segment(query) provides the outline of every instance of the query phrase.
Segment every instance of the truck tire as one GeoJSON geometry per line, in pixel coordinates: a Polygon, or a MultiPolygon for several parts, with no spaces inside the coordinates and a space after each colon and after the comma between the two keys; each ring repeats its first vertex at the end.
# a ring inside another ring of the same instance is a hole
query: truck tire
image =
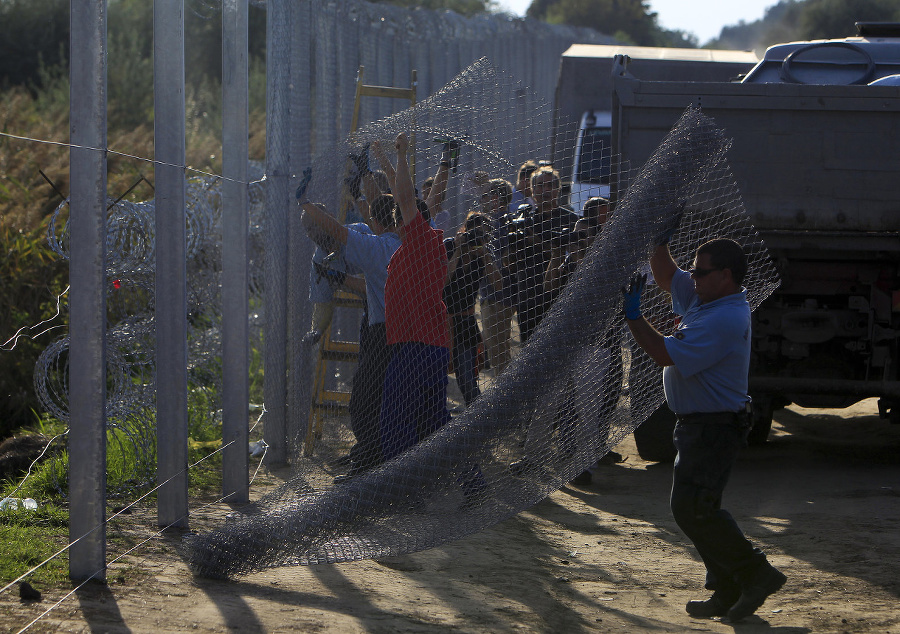
{"type": "Polygon", "coordinates": [[[668,408],[667,403],[663,403],[657,410],[633,432],[638,453],[643,460],[654,462],[671,462],[675,460],[676,452],[673,440],[673,436],[676,420],[675,414],[668,408]]]}
{"type": "Polygon", "coordinates": [[[752,446],[755,445],[762,445],[766,443],[770,432],[773,418],[774,409],[774,399],[770,396],[754,396],[752,402],[752,426],[748,436],[748,444],[752,446]]]}

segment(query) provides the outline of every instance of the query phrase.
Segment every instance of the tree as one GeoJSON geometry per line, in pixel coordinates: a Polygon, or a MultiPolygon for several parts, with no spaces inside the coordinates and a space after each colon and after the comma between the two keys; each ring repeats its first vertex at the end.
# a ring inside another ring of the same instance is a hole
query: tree
{"type": "Polygon", "coordinates": [[[0,87],[21,86],[37,87],[40,67],[53,67],[66,63],[68,55],[69,27],[69,0],[0,0],[0,87]]]}
{"type": "Polygon", "coordinates": [[[900,4],[895,0],[807,0],[804,4],[804,9],[801,15],[799,38],[804,40],[841,38],[856,35],[855,22],[874,21],[900,21],[900,4]]]}
{"type": "Polygon", "coordinates": [[[497,3],[493,0],[371,0],[375,2],[381,2],[398,6],[410,8],[419,7],[432,10],[437,10],[448,9],[465,16],[470,16],[492,12],[497,9],[497,3]]]}
{"type": "Polygon", "coordinates": [[[761,20],[723,27],[718,38],[708,45],[715,48],[746,49],[755,48],[759,53],[768,46],[779,43],[819,39],[835,39],[856,35],[854,22],[862,21],[900,22],[900,5],[894,0],[783,0],[769,8],[761,20]]]}
{"type": "Polygon", "coordinates": [[[656,13],[651,11],[647,0],[534,0],[525,15],[551,23],[588,27],[613,36],[622,42],[647,46],[660,46],[673,45],[678,42],[685,44],[686,40],[682,34],[665,31],[658,26],[656,13]]]}

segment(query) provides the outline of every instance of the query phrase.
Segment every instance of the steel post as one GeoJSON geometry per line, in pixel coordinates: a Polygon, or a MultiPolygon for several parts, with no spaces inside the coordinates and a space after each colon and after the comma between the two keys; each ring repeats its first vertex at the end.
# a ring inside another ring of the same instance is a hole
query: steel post
{"type": "Polygon", "coordinates": [[[249,388],[249,278],[248,265],[249,209],[248,189],[249,127],[248,0],[225,0],[223,4],[223,176],[223,255],[222,310],[223,433],[222,494],[231,502],[249,502],[249,463],[248,440],[249,388]]]}
{"type": "Polygon", "coordinates": [[[158,522],[160,526],[186,527],[188,522],[187,431],[187,326],[185,180],[185,112],[184,9],[183,0],[154,0],[154,85],[155,113],[156,271],[155,292],[157,416],[157,478],[161,487],[158,492],[158,522]]]}
{"type": "Polygon", "coordinates": [[[72,0],[70,4],[70,139],[72,146],[70,150],[70,297],[68,390],[69,394],[69,537],[72,544],[69,554],[69,574],[72,579],[105,578],[106,535],[105,524],[106,470],[106,274],[105,270],[106,218],[107,71],[106,58],[107,21],[105,0],[72,0]]]}

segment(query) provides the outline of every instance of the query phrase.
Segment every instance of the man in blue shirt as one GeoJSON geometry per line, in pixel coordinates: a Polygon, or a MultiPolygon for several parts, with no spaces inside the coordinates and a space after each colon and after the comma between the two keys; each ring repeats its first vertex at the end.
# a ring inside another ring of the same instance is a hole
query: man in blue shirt
{"type": "Polygon", "coordinates": [[[365,278],[367,327],[361,328],[358,366],[354,376],[349,407],[352,430],[358,442],[350,452],[351,463],[348,476],[358,475],[382,462],[378,424],[380,413],[385,373],[390,359],[386,336],[385,319],[385,286],[388,262],[401,244],[401,238],[397,232],[394,200],[390,195],[380,195],[373,201],[370,210],[370,232],[356,231],[339,223],[325,211],[305,198],[299,201],[303,212],[303,222],[308,231],[323,235],[343,250],[343,258],[347,265],[361,271],[365,278]]]}
{"type": "Polygon", "coordinates": [[[683,318],[673,336],[663,336],[641,314],[640,297],[647,275],[633,277],[630,289],[624,291],[626,321],[637,343],[663,369],[664,390],[669,406],[678,416],[674,437],[677,453],[670,504],[676,523],[695,545],[706,567],[706,588],[714,591],[707,601],[689,601],[685,610],[693,617],[725,616],[735,622],[755,612],[768,596],[780,589],[787,578],[770,564],[763,553],[747,540],[731,515],[721,507],[722,495],[739,450],[745,444],[750,425],[747,393],[751,339],[750,309],[742,283],[747,269],[746,257],[739,243],[726,239],[715,239],[704,244],[697,250],[693,266],[689,271],[679,269],[665,244],[658,246],[649,263],[656,283],[671,294],[674,312],[683,318]]]}

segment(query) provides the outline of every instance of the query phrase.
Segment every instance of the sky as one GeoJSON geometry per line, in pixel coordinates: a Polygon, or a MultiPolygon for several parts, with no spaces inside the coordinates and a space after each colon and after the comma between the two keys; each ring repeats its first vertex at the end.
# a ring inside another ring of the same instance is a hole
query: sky
{"type": "MultiPolygon", "coordinates": [[[[658,23],[665,29],[686,31],[694,34],[702,44],[718,36],[722,26],[737,24],[740,21],[751,22],[764,17],[765,9],[776,4],[778,0],[650,0],[650,9],[658,14],[658,23]]],[[[516,15],[524,15],[532,0],[498,0],[501,7],[516,15]]]]}

